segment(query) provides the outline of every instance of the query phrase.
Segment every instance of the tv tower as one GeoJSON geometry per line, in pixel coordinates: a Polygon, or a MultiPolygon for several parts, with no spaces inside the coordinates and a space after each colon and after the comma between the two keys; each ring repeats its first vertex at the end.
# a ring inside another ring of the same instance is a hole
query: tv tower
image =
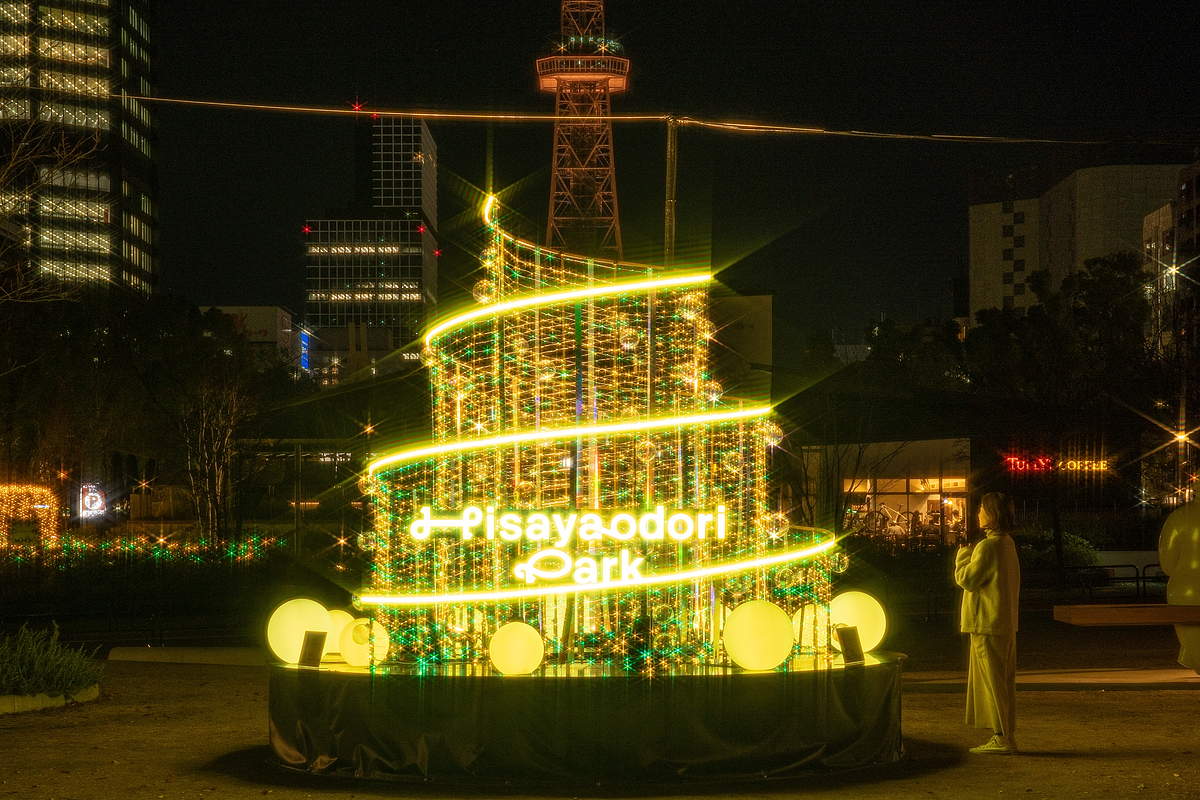
{"type": "Polygon", "coordinates": [[[621,45],[605,36],[604,0],[561,0],[561,38],[553,53],[536,61],[540,89],[556,95],[553,160],[546,242],[549,247],[592,256],[618,259],[622,257],[610,104],[610,95],[626,91],[630,60],[621,56],[621,45]]]}

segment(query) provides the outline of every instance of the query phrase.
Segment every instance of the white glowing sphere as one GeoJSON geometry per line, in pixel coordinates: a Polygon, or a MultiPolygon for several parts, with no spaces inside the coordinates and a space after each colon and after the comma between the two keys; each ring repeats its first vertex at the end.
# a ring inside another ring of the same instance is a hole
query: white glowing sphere
{"type": "Polygon", "coordinates": [[[340,653],[340,641],[342,632],[347,625],[353,622],[354,617],[346,611],[339,609],[333,609],[328,611],[329,621],[329,634],[326,640],[325,654],[340,653]]]}
{"type": "Polygon", "coordinates": [[[318,631],[328,634],[330,622],[329,614],[323,605],[311,599],[297,598],[285,602],[274,610],[268,622],[267,633],[268,646],[277,659],[285,663],[298,663],[300,656],[306,631],[318,631]]]}
{"type": "Polygon", "coordinates": [[[364,618],[357,618],[344,627],[339,638],[340,654],[349,666],[364,667],[371,665],[372,657],[376,663],[383,661],[389,650],[389,638],[386,630],[379,622],[364,618]]]}
{"type": "MultiPolygon", "coordinates": [[[[887,627],[886,613],[878,600],[871,595],[861,591],[848,591],[839,594],[833,598],[830,604],[830,620],[835,627],[841,625],[857,627],[863,652],[870,652],[880,645],[886,633],[887,627]]],[[[840,649],[836,636],[832,640],[833,647],[840,649]]]]}
{"type": "Polygon", "coordinates": [[[793,632],[791,619],[783,609],[765,600],[751,600],[738,606],[727,618],[722,633],[722,638],[727,654],[734,663],[747,670],[771,670],[786,660],[791,653],[793,642],[793,632]]]}
{"type": "Polygon", "coordinates": [[[792,619],[793,631],[801,650],[812,653],[824,652],[829,645],[830,621],[828,608],[818,603],[809,603],[802,606],[795,614],[792,619]]]}
{"type": "Polygon", "coordinates": [[[492,636],[489,642],[488,649],[490,660],[497,671],[504,675],[518,675],[530,673],[540,665],[544,657],[544,642],[541,635],[536,628],[523,622],[515,621],[501,626],[492,636]]]}

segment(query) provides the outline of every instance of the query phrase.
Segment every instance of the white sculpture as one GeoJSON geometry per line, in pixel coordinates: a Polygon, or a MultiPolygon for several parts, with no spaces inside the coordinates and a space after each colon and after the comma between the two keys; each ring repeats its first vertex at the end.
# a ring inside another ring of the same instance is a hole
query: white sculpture
{"type": "MultiPolygon", "coordinates": [[[[1158,545],[1160,566],[1169,577],[1167,588],[1167,600],[1170,605],[1200,605],[1200,502],[1191,502],[1173,512],[1166,520],[1161,532],[1158,545]]],[[[1200,624],[1176,624],[1175,629],[1181,645],[1179,663],[1200,673],[1200,624]]]]}

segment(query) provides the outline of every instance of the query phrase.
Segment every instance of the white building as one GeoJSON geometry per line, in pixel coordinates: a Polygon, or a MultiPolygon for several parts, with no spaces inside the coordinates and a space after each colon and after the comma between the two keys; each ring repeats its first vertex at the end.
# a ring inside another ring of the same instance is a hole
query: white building
{"type": "Polygon", "coordinates": [[[1180,165],[1112,165],[1078,169],[1038,196],[979,203],[969,205],[969,251],[970,309],[972,321],[979,310],[991,308],[1025,308],[1037,302],[1027,282],[1029,274],[1042,268],[1049,272],[1052,286],[1057,286],[1068,273],[1082,267],[1087,260],[1122,251],[1137,253],[1142,250],[1143,217],[1174,197],[1180,165]]]}

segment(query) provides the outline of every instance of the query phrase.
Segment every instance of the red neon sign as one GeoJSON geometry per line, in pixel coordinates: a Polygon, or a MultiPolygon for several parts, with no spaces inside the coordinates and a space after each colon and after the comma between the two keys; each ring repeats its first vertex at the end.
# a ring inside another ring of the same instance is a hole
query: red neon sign
{"type": "Polygon", "coordinates": [[[1004,458],[1008,471],[1021,473],[1030,472],[1047,472],[1053,470],[1054,466],[1053,459],[1048,456],[1027,457],[1011,455],[1004,458]]]}
{"type": "Polygon", "coordinates": [[[1012,473],[1044,473],[1053,471],[1074,472],[1104,472],[1110,470],[1110,461],[1106,458],[1097,459],[1077,458],[1056,458],[1046,455],[1035,456],[1009,455],[1003,458],[1007,470],[1012,473]]]}

